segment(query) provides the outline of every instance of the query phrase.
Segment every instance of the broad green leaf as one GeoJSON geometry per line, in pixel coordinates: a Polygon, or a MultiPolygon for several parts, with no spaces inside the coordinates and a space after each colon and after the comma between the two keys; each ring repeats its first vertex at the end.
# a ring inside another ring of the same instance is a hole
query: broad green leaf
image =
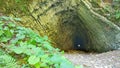
{"type": "Polygon", "coordinates": [[[5,16],[2,16],[1,19],[4,20],[10,20],[10,18],[5,16]]]}
{"type": "Polygon", "coordinates": [[[12,50],[17,54],[19,54],[23,53],[24,49],[20,47],[16,47],[12,50]]]}
{"type": "Polygon", "coordinates": [[[46,68],[48,65],[46,63],[42,63],[41,62],[40,67],[42,67],[46,68]]]}
{"type": "Polygon", "coordinates": [[[35,68],[40,68],[40,63],[36,63],[35,66],[35,68]]]}
{"type": "Polygon", "coordinates": [[[30,44],[36,45],[36,43],[37,43],[35,39],[29,39],[28,42],[30,44]]]}
{"type": "Polygon", "coordinates": [[[81,65],[77,65],[79,66],[75,66],[75,68],[83,68],[83,66],[81,65]]]}
{"type": "Polygon", "coordinates": [[[60,68],[74,68],[74,65],[71,63],[67,62],[63,62],[60,64],[60,68]]]}
{"type": "Polygon", "coordinates": [[[10,31],[13,35],[14,31],[12,28],[10,31]]]}
{"type": "MultiPolygon", "coordinates": [[[[31,50],[33,55],[39,56],[38,55],[40,51],[42,52],[39,47],[32,47],[31,50]]],[[[33,44],[33,46],[34,46],[34,45],[33,44]]]]}
{"type": "Polygon", "coordinates": [[[45,41],[41,38],[37,37],[35,38],[36,42],[41,43],[45,41]]]}
{"type": "Polygon", "coordinates": [[[15,27],[16,26],[13,22],[9,22],[8,26],[11,27],[15,27]]]}
{"type": "Polygon", "coordinates": [[[54,63],[61,63],[63,60],[61,56],[62,55],[56,54],[54,54],[51,58],[50,60],[54,63]]]}
{"type": "Polygon", "coordinates": [[[26,33],[30,38],[34,38],[38,35],[36,33],[29,28],[26,29],[26,33]]]}
{"type": "Polygon", "coordinates": [[[24,39],[25,37],[25,35],[23,34],[17,34],[16,37],[18,39],[24,39]]]}
{"type": "Polygon", "coordinates": [[[0,36],[3,35],[4,31],[2,30],[0,30],[0,36]]]}
{"type": "Polygon", "coordinates": [[[60,68],[60,65],[58,64],[54,64],[54,67],[56,68],[60,68]]]}
{"type": "Polygon", "coordinates": [[[3,28],[1,24],[0,26],[0,30],[4,29],[3,28]]]}
{"type": "Polygon", "coordinates": [[[25,30],[25,27],[17,26],[17,29],[20,30],[25,30]]]}
{"type": "Polygon", "coordinates": [[[0,51],[0,55],[4,55],[5,53],[1,48],[0,51]]]}
{"type": "Polygon", "coordinates": [[[1,21],[0,22],[0,30],[4,29],[3,28],[4,23],[1,21]]]}
{"type": "Polygon", "coordinates": [[[40,60],[40,58],[33,55],[31,56],[30,56],[28,60],[29,64],[32,64],[33,65],[39,62],[40,60]]]}
{"type": "Polygon", "coordinates": [[[44,54],[44,55],[39,58],[41,58],[41,62],[47,63],[47,65],[50,61],[51,63],[49,56],[46,54],[44,54]]]}
{"type": "Polygon", "coordinates": [[[34,55],[29,51],[32,51],[26,48],[23,53],[27,55],[34,55]]]}
{"type": "Polygon", "coordinates": [[[21,21],[21,19],[19,18],[14,18],[15,21],[21,21]]]}
{"type": "Polygon", "coordinates": [[[62,54],[64,54],[64,51],[61,51],[62,54]]]}
{"type": "Polygon", "coordinates": [[[3,23],[0,19],[0,25],[3,24],[3,23]]]}
{"type": "Polygon", "coordinates": [[[10,30],[4,30],[5,37],[10,38],[14,35],[13,34],[10,30]]]}
{"type": "Polygon", "coordinates": [[[118,19],[120,18],[120,17],[120,13],[115,15],[117,20],[118,19]]]}
{"type": "Polygon", "coordinates": [[[58,48],[54,49],[59,52],[61,50],[58,48]]]}
{"type": "Polygon", "coordinates": [[[9,40],[11,40],[9,39],[11,38],[4,37],[0,38],[1,43],[2,42],[6,42],[5,43],[9,40]]]}
{"type": "MultiPolygon", "coordinates": [[[[37,55],[38,57],[45,56],[44,50],[41,49],[41,50],[39,50],[38,54],[37,55]]],[[[39,48],[40,49],[40,48],[39,48]]]]}
{"type": "Polygon", "coordinates": [[[48,40],[48,36],[44,36],[43,38],[44,40],[48,40]]]}
{"type": "Polygon", "coordinates": [[[11,39],[10,42],[12,44],[16,44],[17,43],[19,39],[15,38],[16,39],[11,39]]]}
{"type": "Polygon", "coordinates": [[[3,31],[4,30],[9,30],[9,28],[8,27],[4,27],[3,31]]]}
{"type": "Polygon", "coordinates": [[[52,50],[53,48],[50,43],[45,41],[46,42],[43,42],[44,49],[45,48],[49,50],[52,50]]]}

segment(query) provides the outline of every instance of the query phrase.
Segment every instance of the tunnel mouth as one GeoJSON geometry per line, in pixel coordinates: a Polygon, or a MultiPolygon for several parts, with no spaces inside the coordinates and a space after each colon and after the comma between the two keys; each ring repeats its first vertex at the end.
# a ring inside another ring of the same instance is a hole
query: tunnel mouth
{"type": "Polygon", "coordinates": [[[87,34],[88,30],[87,31],[86,27],[83,21],[77,16],[76,16],[72,19],[76,21],[77,22],[73,22],[76,24],[75,28],[76,28],[73,34],[72,43],[73,41],[73,48],[72,46],[73,50],[78,50],[88,52],[88,47],[89,41],[88,32],[87,34]]]}
{"type": "Polygon", "coordinates": [[[87,29],[86,23],[83,22],[81,18],[80,20],[80,17],[76,14],[78,13],[72,12],[73,13],[66,12],[64,16],[63,14],[60,19],[60,23],[57,25],[59,25],[58,32],[60,33],[59,37],[60,36],[59,41],[57,41],[58,43],[57,42],[58,46],[57,44],[58,48],[59,48],[66,51],[69,50],[77,50],[84,51],[88,51],[88,44],[90,44],[90,38],[88,32],[89,29],[87,29]],[[60,43],[61,40],[62,43],[60,43]]]}
{"type": "Polygon", "coordinates": [[[72,38],[73,44],[73,50],[87,51],[88,51],[87,47],[88,48],[87,44],[88,46],[88,38],[86,32],[81,29],[79,33],[79,31],[75,32],[73,39],[72,38]]]}
{"type": "Polygon", "coordinates": [[[79,36],[75,36],[73,39],[73,49],[77,50],[81,50],[85,51],[86,50],[86,46],[85,48],[86,41],[83,37],[79,36]]]}

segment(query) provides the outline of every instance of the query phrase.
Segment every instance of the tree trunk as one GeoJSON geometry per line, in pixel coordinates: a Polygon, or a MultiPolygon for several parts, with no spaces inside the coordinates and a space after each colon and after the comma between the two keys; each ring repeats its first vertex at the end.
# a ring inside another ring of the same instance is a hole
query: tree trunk
{"type": "Polygon", "coordinates": [[[22,14],[22,15],[18,12],[15,11],[12,15],[22,18],[23,20],[23,21],[19,23],[23,25],[23,26],[32,28],[33,30],[37,32],[41,35],[46,35],[54,42],[52,42],[54,46],[65,50],[73,49],[77,49],[81,50],[90,51],[102,52],[111,50],[118,49],[120,48],[120,28],[116,25],[108,20],[104,17],[98,14],[92,10],[91,6],[87,0],[50,0],[46,0],[38,1],[40,0],[36,0],[32,2],[27,7],[28,9],[26,10],[27,14],[22,14]]]}

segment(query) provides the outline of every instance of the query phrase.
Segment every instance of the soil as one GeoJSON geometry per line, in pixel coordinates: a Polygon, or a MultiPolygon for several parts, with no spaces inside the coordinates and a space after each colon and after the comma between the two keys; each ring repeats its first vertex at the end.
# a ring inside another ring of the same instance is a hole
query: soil
{"type": "Polygon", "coordinates": [[[84,68],[120,68],[120,50],[111,51],[103,53],[87,53],[80,51],[72,51],[74,50],[67,52],[65,53],[65,57],[71,61],[74,65],[82,65],[83,67],[84,68]]]}

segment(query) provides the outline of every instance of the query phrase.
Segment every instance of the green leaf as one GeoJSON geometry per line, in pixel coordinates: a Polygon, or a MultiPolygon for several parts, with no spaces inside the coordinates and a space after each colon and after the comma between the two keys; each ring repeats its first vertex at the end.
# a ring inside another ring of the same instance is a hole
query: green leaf
{"type": "Polygon", "coordinates": [[[61,51],[62,54],[64,54],[64,51],[61,51]]]}
{"type": "Polygon", "coordinates": [[[17,54],[19,54],[23,53],[24,49],[20,47],[14,47],[13,51],[17,54]]]}
{"type": "Polygon", "coordinates": [[[4,29],[3,28],[4,23],[1,21],[0,22],[0,30],[4,29]]]}
{"type": "Polygon", "coordinates": [[[74,65],[68,62],[63,62],[60,64],[60,68],[74,68],[74,65]]]}
{"type": "Polygon", "coordinates": [[[35,39],[29,39],[28,42],[30,44],[36,45],[36,43],[37,43],[35,39]]]}
{"type": "Polygon", "coordinates": [[[3,31],[4,30],[9,30],[9,28],[8,27],[4,27],[3,31]]]}
{"type": "Polygon", "coordinates": [[[0,38],[1,43],[2,42],[6,42],[5,43],[9,40],[11,39],[9,38],[4,37],[0,38]]]}
{"type": "Polygon", "coordinates": [[[54,63],[61,63],[63,61],[63,57],[62,59],[61,55],[57,54],[54,54],[51,58],[50,60],[54,63]]]}
{"type": "Polygon", "coordinates": [[[4,33],[7,38],[11,38],[13,35],[13,33],[9,30],[4,30],[4,33]]]}
{"type": "Polygon", "coordinates": [[[48,36],[44,36],[43,38],[44,40],[48,40],[48,36]]]}
{"type": "Polygon", "coordinates": [[[56,68],[60,68],[60,65],[59,64],[55,64],[54,67],[56,68]]]}
{"type": "Polygon", "coordinates": [[[35,39],[36,42],[41,43],[45,41],[41,38],[37,37],[35,39]]]}
{"type": "Polygon", "coordinates": [[[40,68],[40,63],[36,63],[35,66],[35,68],[40,68]]]}
{"type": "Polygon", "coordinates": [[[4,31],[2,30],[0,30],[0,36],[3,35],[4,31]]]}
{"type": "Polygon", "coordinates": [[[17,26],[17,29],[20,30],[25,30],[25,27],[17,26]]]}
{"type": "Polygon", "coordinates": [[[14,32],[15,31],[11,29],[10,31],[13,35],[14,32]]]}
{"type": "Polygon", "coordinates": [[[21,19],[19,18],[14,18],[15,21],[21,21],[21,19]]]}
{"type": "Polygon", "coordinates": [[[50,62],[49,57],[47,54],[44,54],[44,55],[39,58],[41,58],[41,62],[47,63],[48,64],[50,62]]]}
{"type": "Polygon", "coordinates": [[[10,17],[2,16],[1,19],[4,20],[10,20],[10,17]]]}
{"type": "Polygon", "coordinates": [[[77,65],[79,66],[75,66],[75,68],[83,68],[83,66],[81,65],[77,65]]]}
{"type": "Polygon", "coordinates": [[[46,63],[42,63],[41,62],[40,67],[42,67],[46,68],[48,65],[46,63]]]}
{"type": "Polygon", "coordinates": [[[11,27],[15,27],[16,26],[13,22],[9,22],[8,26],[11,27]]]}
{"type": "Polygon", "coordinates": [[[4,36],[0,38],[1,42],[6,42],[12,38],[13,34],[13,32],[12,34],[10,30],[4,30],[4,34],[3,33],[2,31],[2,36],[3,34],[4,36]]]}
{"type": "Polygon", "coordinates": [[[53,48],[50,43],[45,41],[46,42],[43,42],[44,49],[45,48],[49,50],[52,50],[53,48]]]}
{"type": "Polygon", "coordinates": [[[40,60],[40,58],[33,55],[31,56],[30,56],[28,60],[29,64],[32,64],[33,65],[39,62],[40,60]]]}
{"type": "Polygon", "coordinates": [[[0,25],[3,24],[3,23],[0,19],[0,25]]]}
{"type": "Polygon", "coordinates": [[[116,19],[119,19],[120,17],[120,13],[118,14],[116,14],[116,19]]]}
{"type": "Polygon", "coordinates": [[[18,39],[24,39],[25,37],[25,35],[23,34],[17,34],[16,37],[18,39]]]}
{"type": "Polygon", "coordinates": [[[10,40],[11,45],[12,44],[16,44],[17,43],[19,39],[15,38],[15,39],[10,40]]]}

